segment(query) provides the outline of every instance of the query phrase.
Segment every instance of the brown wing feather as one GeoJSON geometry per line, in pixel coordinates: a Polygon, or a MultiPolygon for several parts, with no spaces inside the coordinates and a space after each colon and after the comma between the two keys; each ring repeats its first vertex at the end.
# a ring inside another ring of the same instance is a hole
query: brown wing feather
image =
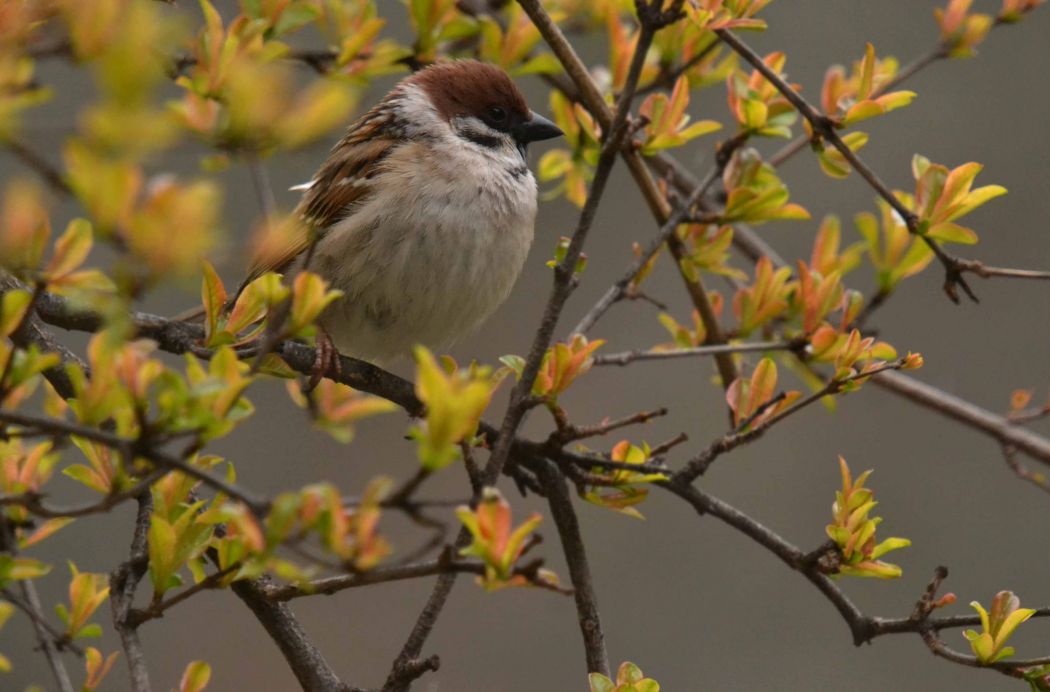
{"type": "Polygon", "coordinates": [[[334,147],[330,156],[318,171],[295,212],[304,221],[286,249],[278,253],[269,253],[263,258],[254,258],[242,287],[268,271],[285,271],[295,258],[308,249],[313,233],[319,239],[336,223],[353,213],[354,208],[371,193],[371,180],[380,169],[380,165],[399,140],[391,135],[389,127],[390,111],[381,103],[350,127],[343,139],[334,147]]]}

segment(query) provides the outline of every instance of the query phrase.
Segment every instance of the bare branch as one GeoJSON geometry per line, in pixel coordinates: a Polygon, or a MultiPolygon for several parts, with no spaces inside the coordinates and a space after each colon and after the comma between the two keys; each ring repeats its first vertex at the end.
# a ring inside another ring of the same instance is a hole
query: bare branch
{"type": "Polygon", "coordinates": [[[319,650],[309,639],[286,603],[276,603],[269,600],[267,596],[270,580],[266,576],[255,579],[234,581],[230,588],[249,608],[277,645],[301,687],[310,692],[345,692],[346,688],[319,650]]]}
{"type": "Polygon", "coordinates": [[[611,365],[624,366],[636,361],[667,360],[691,357],[698,357],[747,352],[761,352],[785,350],[795,350],[805,344],[794,341],[774,341],[755,343],[733,343],[687,348],[679,348],[663,350],[638,350],[609,354],[601,354],[594,356],[593,361],[594,365],[611,365]]]}
{"type": "Polygon", "coordinates": [[[73,506],[56,506],[43,504],[43,494],[28,492],[16,495],[0,495],[0,506],[15,505],[23,507],[33,515],[44,518],[74,518],[107,512],[118,505],[137,497],[170,472],[168,469],[160,468],[153,471],[127,490],[108,495],[102,501],[73,506]]]}
{"type": "Polygon", "coordinates": [[[61,172],[30,147],[16,138],[8,137],[3,140],[3,146],[21,161],[25,165],[31,169],[55,192],[63,196],[71,195],[72,191],[61,172]]]}
{"type": "MultiPolygon", "coordinates": [[[[79,648],[70,646],[67,638],[59,634],[47,623],[40,600],[32,580],[18,580],[18,588],[22,595],[21,599],[4,590],[5,597],[22,610],[31,621],[38,644],[43,653],[60,692],[73,692],[73,687],[67,671],[59,653],[61,648],[68,646],[79,653],[79,648]]],[[[12,527],[5,517],[0,514],[0,550],[13,555],[17,552],[17,544],[12,527]]]]}
{"type": "Polygon", "coordinates": [[[267,219],[271,219],[277,215],[277,206],[269,176],[268,169],[256,151],[247,152],[247,165],[250,172],[253,184],[263,216],[267,219]]]}
{"type": "Polygon", "coordinates": [[[934,411],[974,429],[983,432],[1002,444],[1020,451],[1045,464],[1050,464],[1050,440],[1022,427],[1001,416],[935,387],[899,373],[887,372],[873,378],[872,382],[905,398],[914,403],[934,411]]]}
{"type": "Polygon", "coordinates": [[[134,628],[149,620],[162,617],[166,611],[205,590],[218,588],[225,577],[240,569],[242,565],[238,562],[230,565],[224,569],[214,572],[195,584],[180,591],[173,596],[150,604],[146,609],[130,609],[128,615],[128,624],[134,628]]]}
{"type": "Polygon", "coordinates": [[[588,673],[610,675],[610,668],[596,595],[584,544],[576,515],[564,477],[550,461],[538,460],[537,471],[546,489],[551,512],[558,530],[574,590],[577,617],[584,643],[588,673]]]}
{"type": "Polygon", "coordinates": [[[577,426],[567,422],[559,422],[559,428],[551,434],[548,443],[563,445],[570,442],[605,435],[616,430],[635,425],[646,423],[654,418],[665,416],[669,412],[665,407],[651,411],[642,411],[619,419],[590,426],[577,426]]]}
{"type": "Polygon", "coordinates": [[[110,575],[110,603],[114,627],[120,638],[129,669],[130,685],[133,692],[148,692],[151,688],[147,665],[137,629],[129,620],[130,614],[138,584],[146,572],[148,565],[148,551],[147,536],[152,508],[152,498],[147,491],[138,498],[139,504],[131,546],[129,559],[117,567],[110,575]]]}
{"type": "MultiPolygon", "coordinates": [[[[280,602],[313,595],[332,595],[344,590],[391,582],[408,580],[453,573],[484,575],[486,566],[479,561],[454,558],[448,552],[436,559],[397,566],[379,567],[365,571],[319,579],[303,584],[290,584],[278,586],[271,586],[266,589],[266,597],[272,601],[280,602]]],[[[551,584],[539,578],[536,573],[542,563],[533,562],[526,568],[517,568],[512,572],[512,576],[522,576],[535,586],[564,593],[572,593],[563,589],[552,588],[551,584]]]]}

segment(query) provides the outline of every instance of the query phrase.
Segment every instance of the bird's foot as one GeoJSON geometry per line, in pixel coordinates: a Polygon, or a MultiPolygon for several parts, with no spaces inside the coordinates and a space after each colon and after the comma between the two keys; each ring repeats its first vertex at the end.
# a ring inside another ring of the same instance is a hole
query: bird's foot
{"type": "Polygon", "coordinates": [[[328,376],[337,380],[341,375],[340,355],[329,333],[319,326],[316,341],[316,355],[309,379],[303,389],[304,393],[310,393],[315,389],[323,377],[328,376]]]}

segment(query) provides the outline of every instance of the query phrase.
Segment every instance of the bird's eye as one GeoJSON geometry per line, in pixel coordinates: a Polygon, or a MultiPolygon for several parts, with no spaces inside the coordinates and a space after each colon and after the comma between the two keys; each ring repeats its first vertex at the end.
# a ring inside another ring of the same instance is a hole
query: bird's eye
{"type": "Polygon", "coordinates": [[[488,120],[494,124],[502,124],[506,122],[507,118],[507,112],[502,107],[496,106],[489,106],[486,112],[488,120]]]}

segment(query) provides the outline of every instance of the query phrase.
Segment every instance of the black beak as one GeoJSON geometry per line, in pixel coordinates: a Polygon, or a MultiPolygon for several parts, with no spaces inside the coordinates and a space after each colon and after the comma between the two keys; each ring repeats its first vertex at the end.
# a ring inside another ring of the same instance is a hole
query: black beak
{"type": "Polygon", "coordinates": [[[520,124],[515,133],[515,138],[519,144],[524,145],[536,141],[542,141],[564,135],[562,130],[550,120],[534,112],[530,112],[530,119],[520,124]]]}
{"type": "Polygon", "coordinates": [[[562,130],[550,120],[530,110],[530,119],[521,123],[513,132],[518,151],[524,161],[527,157],[527,146],[530,142],[547,140],[564,134],[562,130]]]}

